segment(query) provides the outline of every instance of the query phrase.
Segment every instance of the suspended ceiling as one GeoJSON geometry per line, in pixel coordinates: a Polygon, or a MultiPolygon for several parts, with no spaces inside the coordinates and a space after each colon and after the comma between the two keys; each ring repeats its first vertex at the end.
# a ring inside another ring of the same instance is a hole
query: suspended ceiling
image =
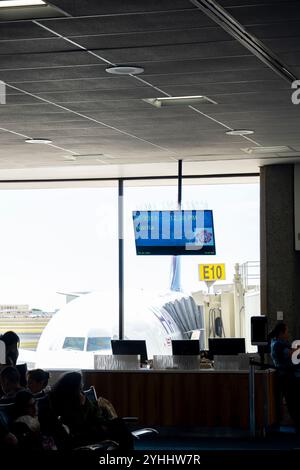
{"type": "MultiPolygon", "coordinates": [[[[299,161],[300,155],[300,107],[291,102],[291,84],[269,67],[189,0],[55,0],[38,9],[0,10],[0,80],[6,83],[6,104],[0,105],[0,179],[19,178],[113,176],[176,173],[177,159],[183,159],[185,173],[211,173],[255,172],[263,164],[299,161]],[[203,95],[218,103],[156,108],[143,100],[148,97],[203,95]],[[137,76],[112,76],[105,69],[113,64],[138,65],[144,68],[144,73],[137,76]],[[290,150],[282,154],[275,152],[258,156],[245,153],[242,149],[256,146],[288,146],[290,150]],[[237,129],[252,129],[255,133],[247,138],[225,135],[226,130],[237,129]],[[52,140],[52,145],[24,143],[27,138],[44,138],[52,140]]],[[[218,4],[252,35],[263,43],[297,79],[300,74],[300,2],[296,0],[218,0],[218,4]]]]}

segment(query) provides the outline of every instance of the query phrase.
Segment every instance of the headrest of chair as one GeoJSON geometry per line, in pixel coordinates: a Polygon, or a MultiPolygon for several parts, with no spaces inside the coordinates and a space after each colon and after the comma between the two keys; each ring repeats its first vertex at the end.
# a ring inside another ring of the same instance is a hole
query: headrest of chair
{"type": "Polygon", "coordinates": [[[0,341],[0,364],[6,364],[6,347],[5,343],[1,340],[0,341]]]}

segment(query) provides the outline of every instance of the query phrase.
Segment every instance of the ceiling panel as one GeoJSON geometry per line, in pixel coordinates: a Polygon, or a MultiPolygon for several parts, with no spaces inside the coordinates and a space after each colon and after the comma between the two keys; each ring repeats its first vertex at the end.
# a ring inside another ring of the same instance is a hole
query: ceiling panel
{"type": "MultiPolygon", "coordinates": [[[[101,90],[111,90],[134,89],[138,87],[147,87],[143,82],[135,81],[128,77],[110,77],[107,73],[107,76],[102,78],[72,79],[50,80],[22,81],[10,82],[10,83],[19,87],[26,91],[34,93],[70,92],[78,91],[101,90]]],[[[8,88],[6,93],[11,94],[20,93],[13,89],[8,88]]]]}
{"type": "MultiPolygon", "coordinates": [[[[241,7],[248,8],[249,6],[256,7],[254,6],[259,6],[263,3],[268,5],[272,8],[275,5],[281,5],[282,7],[283,0],[264,0],[266,1],[260,0],[219,0],[218,2],[222,7],[243,8],[241,7]]],[[[294,4],[299,0],[284,0],[284,3],[289,4],[287,3],[293,4],[294,2],[294,4]]]]}
{"type": "Polygon", "coordinates": [[[16,54],[28,54],[32,53],[36,54],[39,53],[41,54],[51,52],[55,52],[70,51],[74,50],[74,46],[62,39],[54,37],[50,38],[26,39],[20,39],[0,40],[0,55],[7,55],[11,56],[16,54]]]}
{"type": "Polygon", "coordinates": [[[42,67],[55,67],[60,66],[64,67],[69,66],[97,64],[99,60],[83,51],[72,51],[68,52],[57,52],[53,53],[49,52],[41,54],[7,54],[1,56],[1,69],[5,71],[5,69],[17,69],[28,68],[32,69],[42,67]]]}
{"type": "Polygon", "coordinates": [[[132,48],[125,48],[113,50],[102,50],[96,51],[99,55],[114,63],[138,62],[161,61],[170,61],[183,59],[187,60],[195,58],[195,60],[199,59],[231,57],[238,56],[246,56],[251,55],[244,47],[233,41],[220,42],[222,41],[203,44],[186,44],[171,46],[138,47],[132,48]]]}
{"type": "Polygon", "coordinates": [[[120,0],[95,0],[51,0],[51,4],[58,6],[66,11],[73,16],[99,15],[104,14],[125,14],[137,12],[166,11],[186,9],[192,9],[195,7],[187,0],[132,0],[128,1],[120,0]]]}
{"type": "Polygon", "coordinates": [[[0,40],[9,40],[24,39],[28,39],[45,38],[54,37],[54,35],[43,29],[38,26],[30,21],[23,21],[25,22],[18,21],[18,22],[0,23],[0,40]]]}
{"type": "MultiPolygon", "coordinates": [[[[98,99],[122,99],[126,98],[126,91],[128,91],[128,98],[142,98],[157,96],[161,94],[157,91],[148,87],[142,82],[129,80],[125,78],[107,79],[97,79],[26,82],[16,83],[16,86],[28,92],[36,94],[41,97],[56,100],[72,98],[75,102],[77,97],[80,99],[84,93],[88,100],[92,93],[98,93],[98,99]]],[[[273,80],[255,80],[253,75],[253,80],[249,81],[245,80],[238,81],[237,77],[231,82],[222,81],[218,82],[203,82],[197,74],[185,75],[173,78],[167,76],[166,83],[161,79],[151,80],[153,84],[164,87],[164,90],[174,96],[188,93],[193,94],[232,93],[265,91],[266,85],[270,90],[283,89],[290,89],[289,83],[273,76],[273,80]]],[[[7,88],[7,95],[12,95],[19,94],[22,92],[7,88]]]]}
{"type": "MultiPolygon", "coordinates": [[[[268,39],[272,39],[277,40],[284,37],[299,37],[300,33],[300,21],[299,17],[295,17],[292,22],[277,21],[279,22],[265,23],[256,25],[248,26],[247,30],[253,34],[259,39],[263,40],[268,39]]],[[[295,44],[295,42],[292,43],[295,44]]]]}
{"type": "Polygon", "coordinates": [[[103,34],[75,36],[71,36],[72,40],[89,49],[106,49],[146,47],[150,47],[158,45],[166,46],[167,45],[173,45],[200,43],[206,43],[218,41],[230,41],[231,37],[225,31],[218,27],[213,26],[198,28],[185,29],[180,25],[174,30],[170,29],[163,31],[155,28],[152,31],[128,32],[109,34],[103,34]]]}
{"type": "Polygon", "coordinates": [[[70,36],[88,34],[105,34],[129,32],[143,32],[157,30],[162,30],[183,29],[204,26],[214,26],[214,23],[204,14],[199,10],[194,8],[189,11],[182,10],[162,12],[143,13],[127,15],[113,15],[81,18],[68,18],[61,20],[46,20],[41,23],[63,35],[70,36]]]}
{"type": "Polygon", "coordinates": [[[272,2],[261,2],[255,5],[248,4],[245,8],[241,8],[238,4],[236,8],[227,6],[226,10],[231,13],[234,18],[246,26],[255,24],[270,23],[282,21],[294,21],[295,19],[299,21],[300,13],[300,6],[299,2],[284,0],[284,2],[276,2],[272,4],[272,2]]]}
{"type": "Polygon", "coordinates": [[[233,69],[234,70],[211,71],[186,72],[167,74],[158,74],[147,77],[147,74],[142,75],[147,79],[151,77],[151,83],[159,86],[172,85],[185,86],[197,84],[216,84],[220,83],[225,85],[228,83],[249,83],[263,81],[278,81],[284,83],[283,79],[276,75],[270,69],[261,67],[262,68],[247,68],[239,70],[233,69]]]}

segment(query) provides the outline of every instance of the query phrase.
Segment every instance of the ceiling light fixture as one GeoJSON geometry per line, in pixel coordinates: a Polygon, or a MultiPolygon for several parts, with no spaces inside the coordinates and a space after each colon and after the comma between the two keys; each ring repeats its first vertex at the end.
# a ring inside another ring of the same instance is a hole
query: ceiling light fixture
{"type": "Polygon", "coordinates": [[[41,0],[9,0],[5,1],[0,1],[0,8],[7,8],[18,7],[33,6],[37,6],[46,5],[45,1],[41,0]]]}
{"type": "Polygon", "coordinates": [[[25,140],[26,143],[35,144],[51,144],[52,142],[52,140],[39,138],[36,139],[32,138],[34,139],[29,139],[25,140]]]}
{"type": "Polygon", "coordinates": [[[110,159],[114,158],[107,154],[103,154],[99,153],[101,154],[77,154],[65,155],[63,158],[67,161],[79,161],[83,162],[86,160],[90,160],[99,161],[105,164],[104,159],[110,159]]]}
{"type": "Polygon", "coordinates": [[[118,66],[113,66],[106,68],[106,72],[111,74],[122,75],[135,75],[140,74],[144,72],[144,68],[140,67],[141,66],[129,65],[116,65],[118,66]]]}
{"type": "Polygon", "coordinates": [[[76,153],[78,154],[65,155],[64,158],[68,158],[72,159],[79,158],[87,158],[85,159],[92,158],[98,158],[100,157],[105,158],[109,158],[109,156],[104,154],[105,153],[76,153]]]}
{"type": "Polygon", "coordinates": [[[158,108],[168,106],[186,105],[205,104],[217,104],[216,102],[205,96],[201,95],[194,96],[185,96],[169,97],[149,98],[142,100],[158,108]]]}
{"type": "Polygon", "coordinates": [[[106,164],[107,162],[104,158],[106,157],[101,158],[101,155],[90,157],[88,158],[87,159],[85,155],[83,159],[82,156],[83,155],[66,155],[68,156],[64,156],[64,161],[67,163],[74,163],[72,162],[78,163],[84,165],[84,164],[88,164],[91,162],[95,163],[99,163],[106,164]]]}
{"type": "Polygon", "coordinates": [[[275,146],[265,147],[262,146],[258,147],[242,148],[241,150],[249,154],[258,154],[275,153],[273,154],[288,152],[295,152],[295,150],[290,147],[286,146],[275,146]]]}
{"type": "Polygon", "coordinates": [[[231,129],[233,130],[226,131],[226,135],[237,136],[241,136],[250,135],[254,133],[254,131],[253,130],[241,129],[231,129]]]}

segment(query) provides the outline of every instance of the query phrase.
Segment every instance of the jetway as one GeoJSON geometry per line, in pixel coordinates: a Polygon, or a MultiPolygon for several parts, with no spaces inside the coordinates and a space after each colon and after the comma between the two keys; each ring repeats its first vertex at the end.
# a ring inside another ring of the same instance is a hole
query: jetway
{"type": "Polygon", "coordinates": [[[260,309],[259,266],[259,262],[249,262],[242,265],[236,263],[234,276],[232,284],[215,284],[213,287],[213,293],[208,293],[201,291],[193,292],[192,295],[197,305],[203,307],[203,314],[204,322],[202,340],[207,350],[208,348],[208,339],[216,337],[245,337],[246,341],[246,352],[256,352],[256,347],[251,346],[251,333],[250,322],[251,316],[256,316],[261,314],[260,309]]]}

